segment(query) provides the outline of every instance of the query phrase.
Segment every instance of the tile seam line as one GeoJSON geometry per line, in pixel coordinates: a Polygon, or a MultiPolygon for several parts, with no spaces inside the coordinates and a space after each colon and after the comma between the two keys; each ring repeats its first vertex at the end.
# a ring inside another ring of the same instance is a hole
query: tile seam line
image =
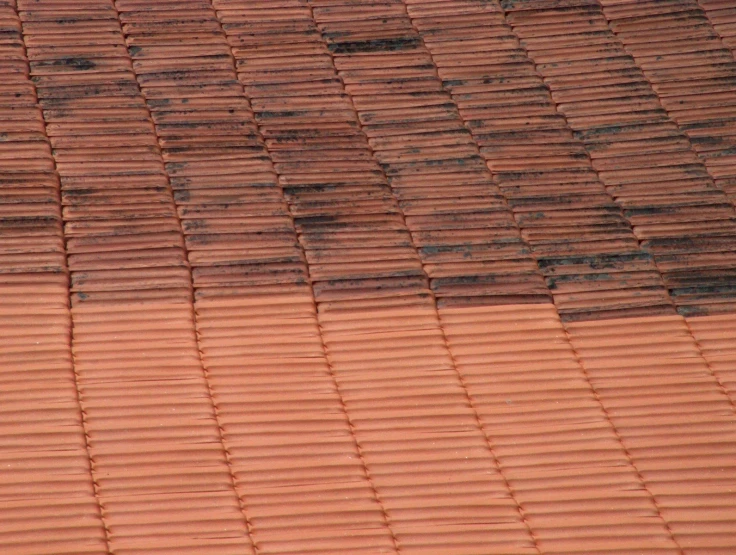
{"type": "MultiPolygon", "coordinates": [[[[408,232],[412,245],[416,252],[428,283],[428,290],[432,300],[432,307],[438,323],[438,327],[442,335],[442,341],[449,356],[460,386],[475,420],[477,427],[485,441],[492,462],[498,470],[499,474],[515,505],[520,518],[527,530],[537,553],[542,554],[538,539],[534,533],[525,512],[505,475],[503,468],[494,450],[493,443],[483,425],[478,411],[461,373],[458,369],[456,359],[451,350],[445,329],[440,316],[436,297],[429,283],[429,277],[426,273],[412,234],[407,224],[405,215],[391,186],[388,186],[392,196],[396,201],[399,215],[408,232]]],[[[377,161],[375,152],[367,138],[360,119],[356,117],[358,127],[366,139],[367,146],[373,159],[377,161]]],[[[424,43],[423,38],[417,31],[404,5],[407,18],[420,39],[423,46],[431,58],[429,51],[424,43]]],[[[333,52],[327,49],[337,76],[345,89],[343,80],[336,68],[333,52]]],[[[307,1],[308,6],[312,20],[319,31],[311,2],[307,1]]],[[[351,94],[346,93],[357,116],[357,111],[351,94]]],[[[378,164],[385,181],[388,185],[388,180],[383,166],[378,164]]],[[[440,79],[435,66],[433,70],[438,79],[440,79]]],[[[324,38],[320,30],[320,37],[324,43],[324,38]]],[[[478,147],[473,140],[473,146],[478,147]]],[[[506,205],[505,197],[503,199],[506,205]]]]}
{"type": "Polygon", "coordinates": [[[384,524],[390,536],[394,550],[398,555],[400,551],[400,544],[391,525],[391,521],[383,501],[378,491],[358,440],[355,427],[347,409],[330,357],[329,352],[324,340],[324,331],[318,316],[318,307],[309,270],[305,251],[296,228],[289,204],[285,197],[280,181],[281,176],[274,167],[272,157],[261,131],[260,125],[256,120],[251,101],[238,77],[237,62],[232,50],[232,46],[228,40],[228,36],[223,27],[219,14],[212,1],[208,0],[208,5],[213,13],[220,32],[223,36],[228,48],[228,53],[233,66],[234,74],[243,96],[249,104],[258,137],[271,162],[272,170],[276,176],[281,194],[281,198],[289,211],[289,217],[291,221],[307,274],[311,305],[314,311],[314,320],[319,332],[321,345],[327,368],[335,388],[336,393],[347,424],[366,479],[376,502],[379,506],[384,524]]]}
{"type": "Polygon", "coordinates": [[[74,327],[74,319],[72,315],[70,300],[71,290],[71,276],[68,263],[69,257],[67,245],[67,239],[64,233],[64,224],[63,207],[61,197],[61,179],[47,132],[47,123],[43,114],[43,110],[38,100],[38,94],[36,85],[31,78],[30,61],[27,55],[25,28],[19,14],[17,4],[14,0],[10,5],[18,20],[25,64],[28,71],[28,81],[32,87],[36,107],[42,118],[44,126],[44,138],[51,151],[50,158],[53,165],[53,171],[59,184],[55,194],[58,200],[62,239],[64,247],[64,270],[67,280],[67,291],[65,306],[66,313],[70,325],[67,337],[74,383],[75,398],[80,412],[80,419],[84,440],[84,447],[89,463],[89,472],[93,489],[93,493],[98,509],[98,515],[104,534],[105,548],[108,555],[113,555],[111,540],[112,534],[106,519],[106,511],[100,495],[100,488],[96,474],[96,465],[90,449],[91,440],[88,429],[87,416],[82,393],[80,387],[80,378],[77,368],[77,362],[73,347],[74,327]]]}
{"type": "Polygon", "coordinates": [[[160,140],[157,128],[136,73],[132,64],[133,60],[128,49],[127,36],[124,30],[117,5],[117,0],[110,0],[110,4],[114,9],[121,36],[125,42],[126,50],[131,66],[130,70],[134,78],[139,93],[145,104],[149,120],[153,128],[157,144],[157,148],[162,164],[168,192],[182,239],[183,247],[189,278],[189,288],[191,300],[187,303],[194,327],[194,336],[200,365],[207,390],[208,399],[212,407],[218,439],[221,445],[228,471],[232,492],[236,499],[246,527],[246,533],[252,545],[253,551],[258,555],[259,551],[254,535],[253,526],[247,512],[247,501],[238,492],[230,452],[225,442],[224,431],[220,419],[220,411],[214,397],[208,370],[205,366],[198,327],[198,316],[194,304],[194,294],[195,290],[191,266],[189,262],[183,227],[174,196],[170,178],[161,154],[160,140]]]}
{"type": "MultiPolygon", "coordinates": [[[[702,5],[701,0],[695,0],[695,2],[702,12],[709,23],[714,32],[719,38],[724,48],[725,49],[731,52],[731,56],[736,63],[736,46],[732,47],[724,42],[724,37],[718,30],[715,24],[709,14],[709,10],[702,5]]],[[[734,202],[736,203],[736,199],[734,202]]]]}
{"type": "MultiPolygon", "coordinates": [[[[609,30],[614,37],[618,40],[626,54],[630,56],[646,81],[649,85],[657,99],[660,106],[671,122],[675,125],[689,145],[690,149],[701,162],[716,189],[722,192],[725,198],[731,205],[736,217],[736,197],[732,198],[726,192],[723,188],[718,185],[718,180],[712,174],[707,162],[693,147],[690,136],[682,127],[678,121],[671,115],[669,110],[662,103],[661,98],[654,88],[652,83],[642,67],[638,65],[636,57],[629,49],[627,45],[621,37],[617,34],[612,25],[612,21],[606,14],[604,5],[599,0],[595,0],[597,4],[609,30]]],[[[702,7],[696,1],[694,8],[699,8],[709,23],[714,32],[721,42],[724,49],[729,51],[736,64],[736,58],[732,50],[723,44],[722,38],[715,30],[712,23],[702,7]]]]}
{"type": "MultiPolygon", "coordinates": [[[[635,227],[624,214],[623,210],[615,198],[608,190],[600,176],[600,172],[595,167],[587,146],[584,141],[580,140],[590,164],[591,169],[596,175],[604,190],[619,209],[623,218],[628,224],[641,252],[649,254],[655,267],[659,273],[662,284],[667,296],[677,315],[682,318],[701,358],[708,368],[718,388],[725,396],[736,416],[736,405],[703,353],[702,347],[695,337],[692,330],[685,317],[677,311],[677,305],[670,293],[655,255],[651,253],[642,246],[642,242],[635,232],[635,227]]],[[[499,2],[498,5],[504,17],[504,21],[515,37],[526,56],[533,65],[538,76],[549,92],[551,101],[555,108],[555,112],[563,118],[568,128],[574,133],[568,122],[566,115],[560,111],[557,103],[551,93],[551,89],[542,75],[537,69],[537,64],[521,41],[513,25],[507,18],[508,12],[499,2]]],[[[610,27],[610,23],[604,12],[601,4],[597,1],[601,13],[606,20],[610,31],[619,41],[626,52],[636,64],[635,58],[625,48],[622,42],[610,27]]],[[[689,137],[669,115],[662,105],[663,110],[688,142],[693,152],[689,137]]],[[[715,188],[723,193],[726,199],[730,199],[721,188],[716,185],[712,177],[708,171],[709,176],[713,182],[715,188]]],[[[637,65],[647,83],[651,84],[641,68],[637,65]]],[[[701,162],[706,170],[705,164],[701,162]]]]}

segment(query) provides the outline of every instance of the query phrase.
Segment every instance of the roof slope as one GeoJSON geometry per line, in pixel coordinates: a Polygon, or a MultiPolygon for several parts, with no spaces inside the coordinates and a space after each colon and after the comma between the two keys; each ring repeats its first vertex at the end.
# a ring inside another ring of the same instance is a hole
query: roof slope
{"type": "Polygon", "coordinates": [[[736,553],[736,216],[736,14],[728,1],[700,0],[0,0],[0,405],[0,539],[3,554],[287,554],[736,553]]]}

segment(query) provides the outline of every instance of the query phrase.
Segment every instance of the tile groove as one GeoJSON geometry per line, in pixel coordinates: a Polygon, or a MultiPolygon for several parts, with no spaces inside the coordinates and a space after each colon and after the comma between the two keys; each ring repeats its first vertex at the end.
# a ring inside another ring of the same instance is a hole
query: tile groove
{"type": "MultiPolygon", "coordinates": [[[[324,340],[324,331],[317,315],[316,320],[320,336],[320,340],[327,364],[327,367],[335,387],[342,410],[350,430],[354,445],[356,449],[364,470],[365,476],[370,486],[372,492],[380,508],[385,525],[389,532],[394,549],[397,554],[401,553],[401,545],[392,527],[392,522],[384,503],[372,477],[367,463],[363,454],[363,450],[357,437],[355,426],[350,416],[342,394],[340,388],[333,366],[328,348],[324,340]]],[[[317,304],[313,297],[313,305],[316,315],[318,310],[317,304]]]]}

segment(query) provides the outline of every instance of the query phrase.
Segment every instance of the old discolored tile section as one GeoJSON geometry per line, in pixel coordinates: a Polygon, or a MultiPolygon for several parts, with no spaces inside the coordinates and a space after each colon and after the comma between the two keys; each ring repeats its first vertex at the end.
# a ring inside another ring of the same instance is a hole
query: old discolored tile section
{"type": "Polygon", "coordinates": [[[665,110],[687,136],[718,187],[724,190],[732,201],[736,201],[736,118],[736,92],[732,83],[736,73],[736,62],[730,49],[725,46],[696,0],[679,0],[675,2],[638,2],[634,5],[612,0],[602,0],[601,5],[610,27],[651,83],[665,110]]]}
{"type": "Polygon", "coordinates": [[[258,553],[387,553],[395,551],[380,503],[376,497],[324,353],[304,256],[297,240],[294,224],[241,84],[237,80],[231,51],[210,3],[116,1],[136,76],[151,113],[183,228],[194,280],[195,306],[199,344],[235,484],[258,553]]]}
{"type": "Polygon", "coordinates": [[[277,10],[269,2],[214,2],[237,63],[239,77],[249,97],[295,221],[299,240],[307,257],[326,354],[378,499],[384,508],[397,550],[403,553],[466,553],[482,549],[488,553],[536,552],[532,538],[478,422],[446,346],[427,279],[402,214],[381,169],[373,157],[353,107],[307,6],[299,2],[280,3],[277,10]]]}
{"type": "Polygon", "coordinates": [[[600,181],[582,142],[576,138],[550,96],[547,88],[509,27],[498,3],[468,4],[459,0],[440,2],[413,0],[407,3],[409,16],[431,54],[444,88],[449,91],[463,121],[470,131],[509,205],[545,276],[559,311],[565,320],[629,316],[674,312],[651,254],[640,249],[637,239],[623,213],[600,181]]]}
{"type": "Polygon", "coordinates": [[[68,306],[68,279],[63,238],[59,184],[42,116],[30,78],[22,37],[20,22],[12,2],[0,2],[2,81],[0,89],[0,341],[0,545],[6,554],[83,554],[98,555],[108,553],[105,525],[95,489],[84,421],[79,401],[69,341],[71,322],[68,306]]]}
{"type": "Polygon", "coordinates": [[[178,553],[219,553],[248,552],[251,546],[233,486],[197,347],[192,311],[190,275],[184,253],[182,235],[150,118],[134,77],[114,6],[105,0],[90,0],[83,2],[19,2],[23,39],[28,50],[32,80],[36,87],[61,184],[66,252],[71,273],[72,317],[72,349],[80,401],[84,408],[87,440],[107,532],[108,552],[143,553],[174,549],[178,553]]]}
{"type": "Polygon", "coordinates": [[[559,109],[591,155],[593,167],[618,204],[622,207],[643,247],[653,255],[678,310],[683,315],[704,314],[733,311],[735,305],[732,283],[736,261],[736,233],[733,204],[713,182],[704,165],[691,147],[687,137],[669,117],[642,71],[610,29],[598,3],[586,0],[558,3],[540,0],[510,0],[503,3],[508,21],[548,86],[559,109]]]}

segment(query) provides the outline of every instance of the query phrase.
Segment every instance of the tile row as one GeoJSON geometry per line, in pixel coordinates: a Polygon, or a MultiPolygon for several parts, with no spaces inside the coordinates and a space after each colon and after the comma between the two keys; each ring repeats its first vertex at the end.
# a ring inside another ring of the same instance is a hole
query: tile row
{"type": "MultiPolygon", "coordinates": [[[[339,392],[324,353],[307,268],[292,216],[249,103],[238,80],[231,51],[214,10],[208,2],[146,2],[119,0],[116,4],[137,79],[150,111],[182,224],[193,274],[198,345],[242,512],[247,519],[247,531],[258,553],[369,553],[394,551],[393,538],[355,439],[339,392]]],[[[310,268],[314,279],[345,278],[340,265],[345,259],[327,260],[310,268]]]]}
{"type": "Polygon", "coordinates": [[[668,115],[645,75],[610,28],[598,2],[582,0],[559,5],[550,1],[530,1],[503,2],[507,20],[547,85],[559,110],[591,156],[593,166],[606,188],[632,224],[642,247],[653,255],[671,297],[682,314],[704,314],[733,310],[735,297],[732,281],[736,260],[736,232],[733,203],[716,185],[685,135],[668,115]]]}
{"type": "Polygon", "coordinates": [[[3,82],[0,86],[0,345],[0,478],[0,543],[5,554],[78,554],[101,555],[107,553],[106,532],[95,490],[92,466],[88,453],[84,417],[79,402],[69,338],[72,329],[68,308],[68,285],[58,180],[44,124],[29,73],[20,23],[12,1],[0,1],[0,17],[3,82]]]}

